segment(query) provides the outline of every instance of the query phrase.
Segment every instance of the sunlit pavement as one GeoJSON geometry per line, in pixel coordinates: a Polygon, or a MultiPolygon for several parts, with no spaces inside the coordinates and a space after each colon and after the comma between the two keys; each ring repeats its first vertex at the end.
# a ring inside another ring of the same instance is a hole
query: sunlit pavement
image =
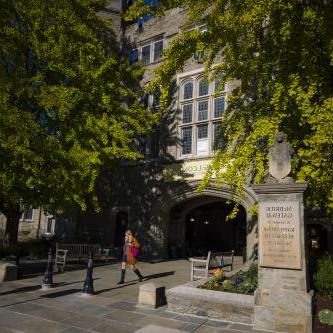
{"type": "MultiPolygon", "coordinates": [[[[126,273],[125,284],[120,286],[116,284],[120,277],[119,264],[112,264],[94,268],[93,273],[95,296],[82,296],[81,292],[86,274],[85,269],[72,271],[54,275],[53,280],[55,287],[46,291],[40,289],[43,276],[4,283],[0,284],[0,333],[15,332],[47,333],[56,332],[68,333],[91,332],[100,332],[121,333],[134,332],[148,325],[154,325],[186,332],[208,333],[255,332],[252,326],[234,323],[211,320],[205,317],[191,316],[167,311],[166,307],[155,309],[145,309],[136,307],[140,283],[137,282],[137,277],[129,269],[126,273]]],[[[147,276],[149,282],[153,281],[163,284],[167,289],[188,281],[190,276],[190,263],[185,260],[175,260],[159,263],[139,263],[138,267],[143,275],[147,276]]],[[[160,329],[158,333],[164,333],[160,329]]]]}

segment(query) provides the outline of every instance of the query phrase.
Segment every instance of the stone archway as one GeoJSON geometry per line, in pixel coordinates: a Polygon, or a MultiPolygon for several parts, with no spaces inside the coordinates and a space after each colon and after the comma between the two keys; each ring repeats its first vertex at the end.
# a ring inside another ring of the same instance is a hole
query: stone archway
{"type": "MultiPolygon", "coordinates": [[[[216,181],[212,180],[204,190],[200,192],[196,191],[200,183],[199,181],[192,181],[186,182],[186,185],[173,191],[169,191],[169,199],[167,204],[165,207],[169,212],[178,205],[186,202],[189,203],[182,210],[182,216],[191,209],[191,201],[195,204],[195,200],[202,200],[206,203],[211,203],[223,200],[227,200],[239,202],[246,212],[246,250],[245,259],[248,260],[253,259],[257,257],[257,220],[251,213],[251,207],[257,203],[255,195],[250,188],[244,188],[243,194],[242,196],[238,195],[230,185],[222,184],[218,184],[216,181]]],[[[168,228],[169,228],[171,221],[169,213],[168,215],[168,228]]]]}

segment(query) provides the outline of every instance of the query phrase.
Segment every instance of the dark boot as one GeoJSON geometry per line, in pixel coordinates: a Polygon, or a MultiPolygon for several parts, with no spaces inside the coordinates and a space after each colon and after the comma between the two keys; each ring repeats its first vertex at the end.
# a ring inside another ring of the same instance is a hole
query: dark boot
{"type": "Polygon", "coordinates": [[[139,278],[139,282],[143,281],[144,277],[143,277],[138,269],[135,269],[134,272],[138,277],[139,278]]]}
{"type": "Polygon", "coordinates": [[[117,282],[118,286],[120,284],[124,284],[125,273],[125,269],[121,269],[121,277],[119,282],[117,282]]]}

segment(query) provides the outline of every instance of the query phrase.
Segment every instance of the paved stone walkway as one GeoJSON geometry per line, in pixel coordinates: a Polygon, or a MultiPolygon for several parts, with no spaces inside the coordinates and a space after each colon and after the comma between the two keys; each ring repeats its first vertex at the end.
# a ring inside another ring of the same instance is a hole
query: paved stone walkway
{"type": "MultiPolygon", "coordinates": [[[[119,279],[119,264],[111,264],[94,268],[94,287],[96,292],[95,296],[82,296],[81,291],[85,277],[85,269],[79,270],[54,275],[55,288],[43,292],[40,288],[42,276],[10,282],[0,284],[0,333],[16,332],[39,333],[47,332],[76,333],[92,332],[107,333],[127,333],[134,332],[148,325],[155,325],[179,330],[185,332],[208,333],[224,333],[255,332],[252,326],[214,320],[202,317],[192,316],[169,312],[165,307],[154,310],[136,307],[139,285],[134,274],[128,270],[126,274],[126,284],[118,287],[116,283],[119,279]]],[[[140,263],[139,268],[144,275],[149,277],[149,281],[156,281],[162,283],[168,288],[181,284],[189,280],[190,265],[186,260],[178,260],[154,264],[148,263],[140,263]]],[[[155,333],[163,333],[162,329],[155,333]]]]}

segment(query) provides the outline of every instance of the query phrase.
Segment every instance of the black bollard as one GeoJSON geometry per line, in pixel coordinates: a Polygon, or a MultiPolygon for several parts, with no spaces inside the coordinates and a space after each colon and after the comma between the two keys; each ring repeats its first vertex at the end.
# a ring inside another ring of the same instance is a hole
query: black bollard
{"type": "Polygon", "coordinates": [[[42,284],[42,289],[46,289],[51,288],[54,286],[53,283],[53,278],[52,259],[52,249],[50,246],[48,253],[48,258],[47,267],[44,278],[42,284]]]}
{"type": "Polygon", "coordinates": [[[92,295],[94,294],[93,281],[92,275],[93,273],[93,254],[91,250],[90,253],[88,261],[86,278],[84,284],[82,292],[86,295],[92,295]]]}

